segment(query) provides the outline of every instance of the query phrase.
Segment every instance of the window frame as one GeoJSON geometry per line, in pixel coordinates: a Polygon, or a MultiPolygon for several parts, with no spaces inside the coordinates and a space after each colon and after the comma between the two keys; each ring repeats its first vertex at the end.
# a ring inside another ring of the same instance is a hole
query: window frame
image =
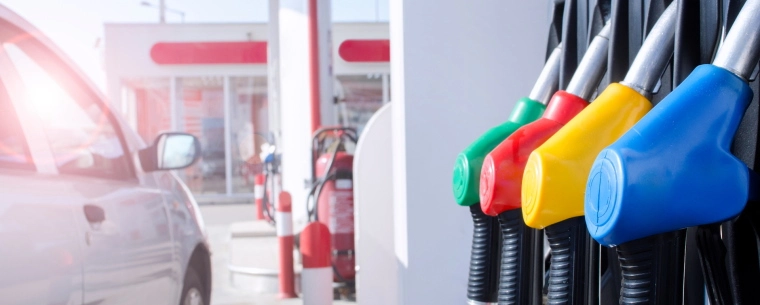
{"type": "Polygon", "coordinates": [[[29,146],[29,140],[24,130],[24,126],[22,118],[17,110],[12,98],[7,90],[5,82],[1,80],[4,76],[0,73],[0,99],[6,98],[7,100],[8,113],[15,118],[15,122],[23,138],[23,148],[24,156],[27,161],[26,163],[13,163],[0,160],[0,169],[22,170],[32,172],[38,172],[37,164],[31,154],[29,146]]]}

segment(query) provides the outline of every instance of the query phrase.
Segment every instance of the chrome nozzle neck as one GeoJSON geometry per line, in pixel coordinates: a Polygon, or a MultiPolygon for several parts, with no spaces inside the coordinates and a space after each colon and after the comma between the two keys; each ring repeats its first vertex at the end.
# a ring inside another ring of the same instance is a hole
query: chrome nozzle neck
{"type": "Polygon", "coordinates": [[[648,98],[651,96],[674,51],[674,41],[676,18],[676,5],[678,1],[673,1],[661,15],[647,36],[624,79],[621,83],[641,93],[648,98]]]}
{"type": "Polygon", "coordinates": [[[545,105],[548,103],[552,95],[558,90],[559,84],[560,56],[561,57],[562,44],[560,43],[552,52],[546,62],[535,84],[528,97],[545,105]]]}
{"type": "Polygon", "coordinates": [[[611,25],[608,22],[593,39],[577,68],[565,91],[588,101],[596,90],[606,71],[608,54],[610,30],[611,25]]]}

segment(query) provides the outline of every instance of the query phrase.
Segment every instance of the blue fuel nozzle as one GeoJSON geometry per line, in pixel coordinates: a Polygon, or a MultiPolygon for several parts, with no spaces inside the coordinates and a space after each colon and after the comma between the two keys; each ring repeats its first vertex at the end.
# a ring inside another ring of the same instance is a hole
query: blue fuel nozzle
{"type": "Polygon", "coordinates": [[[618,140],[600,152],[593,165],[586,184],[584,205],[586,222],[590,235],[603,245],[612,246],[649,236],[692,226],[721,222],[736,216],[743,210],[749,195],[750,173],[746,165],[729,152],[732,140],[753,94],[746,80],[760,57],[760,0],[748,0],[744,6],[712,64],[699,66],[672,92],[618,140]]]}

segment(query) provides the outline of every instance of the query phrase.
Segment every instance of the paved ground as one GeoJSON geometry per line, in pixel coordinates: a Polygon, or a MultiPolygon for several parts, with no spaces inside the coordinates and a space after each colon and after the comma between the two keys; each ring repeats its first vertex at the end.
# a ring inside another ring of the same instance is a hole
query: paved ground
{"type": "MultiPolygon", "coordinates": [[[[237,222],[253,220],[254,214],[253,204],[227,204],[223,205],[205,205],[200,208],[205,221],[212,253],[213,275],[213,288],[211,305],[299,305],[304,303],[302,299],[278,300],[276,294],[262,294],[244,290],[233,286],[230,277],[227,266],[230,261],[230,224],[237,222]]],[[[335,305],[357,305],[353,302],[335,301],[335,305]]],[[[272,251],[261,251],[265,253],[272,251]]]]}

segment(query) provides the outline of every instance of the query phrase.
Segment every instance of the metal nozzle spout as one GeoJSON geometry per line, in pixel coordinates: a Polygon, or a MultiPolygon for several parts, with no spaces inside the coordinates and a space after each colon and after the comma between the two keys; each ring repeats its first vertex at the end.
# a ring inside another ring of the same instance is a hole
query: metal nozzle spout
{"type": "Polygon", "coordinates": [[[560,57],[562,48],[561,42],[552,52],[546,62],[535,84],[528,97],[545,105],[547,104],[554,93],[558,90],[559,84],[560,57]]]}
{"type": "Polygon", "coordinates": [[[565,91],[575,95],[587,101],[589,100],[599,84],[606,71],[607,63],[610,28],[610,23],[607,23],[595,37],[589,45],[588,49],[584,55],[568,85],[565,91]]]}
{"type": "Polygon", "coordinates": [[[760,0],[747,0],[738,15],[713,61],[713,65],[726,69],[747,81],[760,59],[760,0]]]}
{"type": "Polygon", "coordinates": [[[637,91],[649,99],[674,52],[674,40],[676,17],[676,5],[678,1],[673,1],[661,15],[647,36],[632,64],[622,83],[623,84],[637,91]]]}

